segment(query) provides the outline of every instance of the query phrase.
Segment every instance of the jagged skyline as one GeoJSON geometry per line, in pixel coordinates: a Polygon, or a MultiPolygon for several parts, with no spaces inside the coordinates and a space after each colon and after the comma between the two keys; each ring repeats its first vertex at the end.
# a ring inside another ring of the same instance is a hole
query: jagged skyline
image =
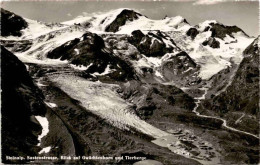
{"type": "MultiPolygon", "coordinates": [[[[84,13],[85,17],[80,17],[67,21],[65,20],[83,12],[81,7],[78,12],[70,7],[60,11],[64,13],[55,14],[57,6],[29,11],[28,3],[24,8],[18,7],[24,11],[28,10],[31,16],[36,13],[35,20],[41,20],[37,14],[42,14],[48,23],[27,19],[14,10],[1,8],[1,74],[2,94],[1,98],[2,132],[2,159],[3,164],[24,164],[28,163],[55,164],[158,164],[206,165],[211,164],[259,164],[259,51],[259,38],[249,37],[237,26],[228,26],[222,21],[206,20],[196,26],[190,25],[184,18],[191,22],[185,15],[170,13],[170,6],[158,14],[159,9],[146,6],[146,10],[132,10],[133,6],[122,6],[118,9],[107,12],[112,6],[106,9],[88,10],[92,14],[84,13]],[[50,22],[53,18],[58,19],[59,15],[61,23],[50,22]],[[160,19],[166,15],[165,10],[168,10],[167,17],[160,19]],[[152,14],[147,12],[152,10],[156,12],[152,14]],[[155,20],[155,16],[161,20],[155,20]]],[[[223,0],[211,0],[223,4],[223,0]]],[[[216,7],[210,13],[218,13],[216,7]]],[[[202,3],[207,0],[197,0],[202,3]]]]}
{"type": "Polygon", "coordinates": [[[70,20],[80,15],[103,12],[119,8],[132,8],[153,19],[162,19],[166,15],[171,17],[179,15],[187,19],[190,24],[195,25],[206,20],[216,20],[227,25],[236,25],[244,30],[248,34],[252,36],[256,36],[259,34],[258,29],[259,29],[258,22],[258,12],[259,2],[255,1],[239,2],[225,2],[209,5],[205,5],[199,4],[195,5],[194,1],[182,2],[159,1],[155,2],[129,2],[124,1],[104,2],[97,1],[85,2],[81,1],[75,2],[60,1],[56,2],[37,1],[39,2],[2,2],[1,6],[6,9],[16,13],[26,18],[48,22],[61,22],[70,20]]]}

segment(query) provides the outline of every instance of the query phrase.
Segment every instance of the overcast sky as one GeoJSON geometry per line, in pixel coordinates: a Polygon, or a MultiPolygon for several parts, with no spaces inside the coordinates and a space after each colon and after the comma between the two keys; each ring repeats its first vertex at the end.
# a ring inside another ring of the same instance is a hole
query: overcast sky
{"type": "Polygon", "coordinates": [[[1,2],[2,7],[17,14],[27,18],[48,22],[60,22],[72,19],[84,13],[94,13],[103,12],[119,8],[133,8],[152,19],[162,19],[166,15],[170,17],[179,15],[187,19],[190,24],[195,25],[206,20],[216,20],[226,25],[236,25],[244,30],[248,34],[252,36],[257,36],[259,28],[258,14],[259,12],[259,1],[239,1],[227,2],[223,0],[183,0],[179,2],[181,0],[165,1],[151,1],[147,2],[137,1],[129,1],[128,2],[124,1],[111,1],[107,2],[101,1],[76,1],[72,2],[64,1],[44,1],[5,2],[1,2]]]}

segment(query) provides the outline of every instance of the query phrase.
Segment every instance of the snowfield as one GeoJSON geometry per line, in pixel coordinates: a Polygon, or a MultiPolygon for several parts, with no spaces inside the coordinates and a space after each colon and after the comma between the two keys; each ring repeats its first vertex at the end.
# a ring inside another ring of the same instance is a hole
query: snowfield
{"type": "MultiPolygon", "coordinates": [[[[123,10],[128,9],[126,8],[119,8],[121,9],[112,10],[108,12],[96,14],[95,15],[91,14],[88,16],[79,16],[76,18],[72,20],[63,22],[61,23],[65,25],[70,25],[79,24],[84,25],[89,24],[87,28],[88,28],[88,31],[95,33],[103,33],[105,32],[105,28],[113,22],[116,18],[123,10]]],[[[132,10],[130,9],[129,9],[127,10],[132,10]]]]}
{"type": "MultiPolygon", "coordinates": [[[[185,34],[187,31],[173,31],[167,33],[175,42],[177,46],[186,51],[193,60],[201,67],[200,70],[199,76],[203,79],[207,80],[220,71],[226,68],[231,65],[231,61],[238,65],[242,61],[243,57],[243,52],[247,46],[253,42],[254,38],[245,36],[242,32],[233,33],[234,39],[227,35],[223,40],[216,38],[216,40],[220,42],[220,48],[215,49],[208,46],[203,46],[202,43],[212,35],[210,31],[203,32],[198,34],[194,40],[193,40],[185,34]],[[235,40],[237,42],[230,42],[235,40]]],[[[216,21],[206,21],[198,25],[200,30],[202,30],[211,23],[216,23],[216,21]]]]}
{"type": "Polygon", "coordinates": [[[85,32],[85,30],[81,28],[76,27],[72,27],[66,28],[49,33],[41,36],[33,40],[33,44],[30,49],[27,50],[23,52],[18,52],[14,54],[22,61],[31,63],[50,64],[56,64],[67,63],[67,61],[61,61],[57,59],[49,59],[45,56],[48,52],[65,43],[76,38],[80,38],[85,32]]]}
{"type": "Polygon", "coordinates": [[[145,33],[149,30],[160,30],[165,32],[179,29],[180,28],[186,27],[184,28],[188,30],[188,29],[190,26],[186,23],[184,22],[184,18],[180,16],[172,17],[166,17],[165,19],[159,20],[153,20],[148,18],[144,16],[140,16],[137,20],[131,22],[127,22],[124,26],[120,27],[119,31],[116,33],[121,34],[131,34],[132,31],[136,30],[140,30],[144,32],[145,33]]]}
{"type": "Polygon", "coordinates": [[[119,96],[116,92],[119,86],[111,84],[106,84],[99,82],[93,82],[79,77],[66,75],[67,76],[59,75],[54,76],[50,76],[50,80],[54,82],[65,92],[71,97],[81,102],[82,106],[93,113],[105,119],[114,126],[118,127],[118,128],[127,130],[134,129],[143,133],[151,136],[155,138],[159,138],[160,137],[169,135],[169,134],[149,124],[142,120],[137,116],[136,116],[131,108],[131,104],[128,103],[119,96]]]}
{"type": "Polygon", "coordinates": [[[53,31],[60,30],[69,27],[69,26],[58,23],[54,24],[49,24],[42,22],[29,19],[25,18],[23,19],[28,23],[28,27],[22,30],[21,29],[22,35],[21,37],[11,36],[5,37],[1,37],[1,39],[12,40],[23,40],[34,39],[42,35],[49,33],[53,31]]]}
{"type": "MultiPolygon", "coordinates": [[[[167,17],[161,20],[153,20],[148,18],[144,16],[138,16],[138,19],[133,21],[127,22],[124,26],[120,27],[119,32],[118,30],[117,34],[131,34],[132,31],[137,30],[147,31],[148,30],[153,30],[170,31],[180,29],[184,30],[185,28],[187,31],[190,26],[187,22],[186,24],[184,18],[180,16],[172,17],[167,17]]],[[[124,10],[133,10],[131,9],[125,8],[122,8],[114,10],[104,13],[100,13],[95,15],[83,16],[79,16],[73,20],[62,22],[62,24],[67,25],[81,24],[82,25],[88,25],[87,29],[91,32],[99,34],[102,33],[112,33],[110,32],[105,32],[105,28],[113,22],[120,13],[124,10]]]]}

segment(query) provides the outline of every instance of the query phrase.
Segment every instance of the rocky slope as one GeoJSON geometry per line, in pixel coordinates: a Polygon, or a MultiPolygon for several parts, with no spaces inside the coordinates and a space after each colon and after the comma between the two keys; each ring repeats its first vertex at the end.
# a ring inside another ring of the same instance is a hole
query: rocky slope
{"type": "Polygon", "coordinates": [[[1,9],[1,36],[16,36],[20,37],[22,34],[21,30],[26,28],[28,27],[28,23],[21,17],[17,15],[2,8],[1,9]]]}
{"type": "Polygon", "coordinates": [[[259,99],[259,37],[248,46],[244,52],[244,58],[240,64],[232,82],[231,83],[224,92],[219,95],[214,97],[210,100],[209,100],[204,103],[204,107],[213,111],[217,115],[223,116],[225,118],[229,118],[229,122],[232,126],[251,132],[255,134],[259,134],[258,120],[259,118],[259,105],[258,107],[259,99]]]}
{"type": "MultiPolygon", "coordinates": [[[[37,152],[40,148],[35,145],[38,143],[37,137],[40,133],[42,128],[34,116],[44,115],[46,111],[46,107],[43,101],[44,96],[43,95],[37,86],[35,86],[30,76],[26,69],[26,67],[17,57],[7,50],[1,45],[1,84],[2,94],[1,98],[2,104],[1,108],[2,124],[1,134],[2,138],[2,155],[18,156],[25,156],[29,155],[33,156],[38,154],[37,152]]],[[[6,156],[2,156],[2,160],[4,163],[17,162],[26,162],[25,160],[19,161],[14,161],[6,160],[6,156]]]]}
{"type": "Polygon", "coordinates": [[[87,76],[95,78],[98,77],[103,77],[103,80],[110,78],[114,80],[129,80],[134,78],[134,72],[132,68],[124,61],[116,56],[113,55],[110,51],[105,48],[105,44],[103,39],[99,36],[90,32],[86,32],[81,38],[77,38],[62,45],[49,52],[47,55],[48,58],[65,60],[69,60],[70,63],[76,66],[85,66],[81,68],[86,71],[84,72],[90,74],[87,76]]]}

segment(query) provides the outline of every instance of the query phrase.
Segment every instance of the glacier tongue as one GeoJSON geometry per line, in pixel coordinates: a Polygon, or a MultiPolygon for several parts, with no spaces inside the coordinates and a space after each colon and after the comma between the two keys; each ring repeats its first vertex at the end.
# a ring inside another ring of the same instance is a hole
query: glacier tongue
{"type": "Polygon", "coordinates": [[[131,104],[124,101],[115,91],[120,86],[110,84],[106,84],[99,82],[93,82],[79,77],[66,75],[67,76],[59,75],[57,76],[53,76],[49,79],[59,85],[61,89],[73,98],[80,101],[82,105],[88,110],[101,117],[105,119],[110,123],[118,128],[128,130],[133,129],[156,138],[158,138],[169,135],[168,133],[161,130],[149,124],[142,120],[132,112],[131,108],[131,104]]]}

